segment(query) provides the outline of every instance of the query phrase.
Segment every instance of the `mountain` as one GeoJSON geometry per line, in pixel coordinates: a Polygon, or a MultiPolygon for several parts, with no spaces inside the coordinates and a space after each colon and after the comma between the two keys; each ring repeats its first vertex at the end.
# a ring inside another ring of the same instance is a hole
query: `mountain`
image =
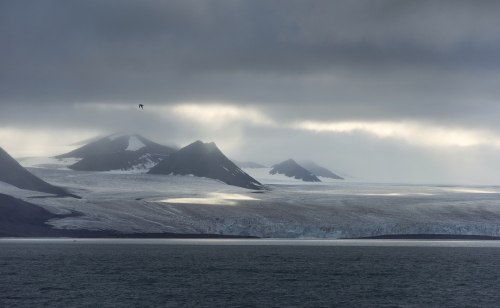
{"type": "Polygon", "coordinates": [[[99,171],[148,169],[155,165],[170,154],[176,151],[171,148],[155,143],[137,134],[115,134],[97,140],[87,144],[68,153],[54,157],[58,159],[69,158],[79,158],[81,160],[70,166],[68,168],[78,171],[99,171]]]}
{"type": "Polygon", "coordinates": [[[311,182],[321,182],[315,175],[298,164],[292,159],[283,162],[279,164],[274,165],[269,173],[273,175],[277,173],[279,174],[283,174],[289,177],[293,177],[296,179],[302,179],[302,181],[311,182]]]}
{"type": "Polygon", "coordinates": [[[253,169],[262,168],[268,168],[265,166],[251,161],[243,162],[238,161],[234,160],[230,160],[239,167],[242,168],[249,168],[253,169]]]}
{"type": "Polygon", "coordinates": [[[78,198],[80,197],[68,193],[65,189],[51,185],[34,175],[24,168],[4,150],[0,147],[0,181],[14,186],[21,189],[29,190],[64,196],[69,196],[78,198]]]}
{"type": "Polygon", "coordinates": [[[181,175],[187,175],[191,174],[195,176],[209,178],[219,180],[229,185],[258,190],[263,189],[263,185],[243,171],[226,157],[217,147],[214,143],[205,143],[197,141],[173,153],[164,159],[149,171],[148,174],[181,175]]]}
{"type": "Polygon", "coordinates": [[[344,180],[344,178],[339,176],[335,174],[329,170],[316,164],[312,162],[308,161],[309,162],[301,162],[300,166],[302,166],[306,169],[314,174],[314,175],[333,179],[344,180]]]}

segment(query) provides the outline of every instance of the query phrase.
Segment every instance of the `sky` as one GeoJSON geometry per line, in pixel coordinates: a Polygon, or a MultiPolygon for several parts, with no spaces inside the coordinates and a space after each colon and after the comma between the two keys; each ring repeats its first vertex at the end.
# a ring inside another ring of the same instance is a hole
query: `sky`
{"type": "Polygon", "coordinates": [[[0,0],[0,146],[15,157],[58,155],[67,150],[67,145],[95,136],[124,131],[138,133],[155,142],[181,147],[194,141],[215,142],[228,157],[271,165],[289,159],[313,161],[353,180],[377,182],[500,185],[500,22],[498,1],[382,1],[365,0],[333,1],[188,1],[106,1],[46,1],[0,0]]]}

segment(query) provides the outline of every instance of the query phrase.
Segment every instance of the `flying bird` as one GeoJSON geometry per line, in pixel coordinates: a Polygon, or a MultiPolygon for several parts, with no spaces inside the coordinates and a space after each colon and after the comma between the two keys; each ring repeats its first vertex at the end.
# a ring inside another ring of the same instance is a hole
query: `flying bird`
{"type": "Polygon", "coordinates": [[[139,108],[143,109],[144,105],[143,104],[139,104],[139,108]]]}

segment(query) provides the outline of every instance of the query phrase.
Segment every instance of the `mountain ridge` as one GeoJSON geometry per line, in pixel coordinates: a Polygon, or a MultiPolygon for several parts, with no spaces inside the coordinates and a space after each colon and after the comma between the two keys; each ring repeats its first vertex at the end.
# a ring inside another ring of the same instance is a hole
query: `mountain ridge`
{"type": "Polygon", "coordinates": [[[168,146],[161,145],[151,141],[138,134],[128,134],[118,133],[101,138],[67,153],[55,156],[56,159],[71,158],[76,158],[81,160],[67,167],[76,171],[101,171],[124,170],[148,170],[170,154],[176,151],[168,146]]]}

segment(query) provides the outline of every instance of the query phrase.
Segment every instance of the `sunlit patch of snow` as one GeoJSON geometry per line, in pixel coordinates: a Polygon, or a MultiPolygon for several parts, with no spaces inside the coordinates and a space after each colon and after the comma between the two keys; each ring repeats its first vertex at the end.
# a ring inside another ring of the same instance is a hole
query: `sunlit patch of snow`
{"type": "Polygon", "coordinates": [[[128,146],[126,150],[129,151],[136,151],[146,146],[143,142],[142,142],[135,136],[130,136],[128,146]]]}
{"type": "Polygon", "coordinates": [[[229,170],[223,166],[222,166],[225,170],[229,172],[229,170]]]}
{"type": "Polygon", "coordinates": [[[184,204],[199,204],[220,205],[236,205],[238,200],[259,200],[245,195],[239,194],[217,193],[209,193],[207,197],[203,198],[173,198],[156,201],[155,202],[177,203],[184,204]]]}
{"type": "Polygon", "coordinates": [[[461,193],[483,194],[496,194],[500,193],[499,191],[488,190],[482,189],[462,188],[446,188],[442,190],[444,190],[452,192],[461,193]]]}

